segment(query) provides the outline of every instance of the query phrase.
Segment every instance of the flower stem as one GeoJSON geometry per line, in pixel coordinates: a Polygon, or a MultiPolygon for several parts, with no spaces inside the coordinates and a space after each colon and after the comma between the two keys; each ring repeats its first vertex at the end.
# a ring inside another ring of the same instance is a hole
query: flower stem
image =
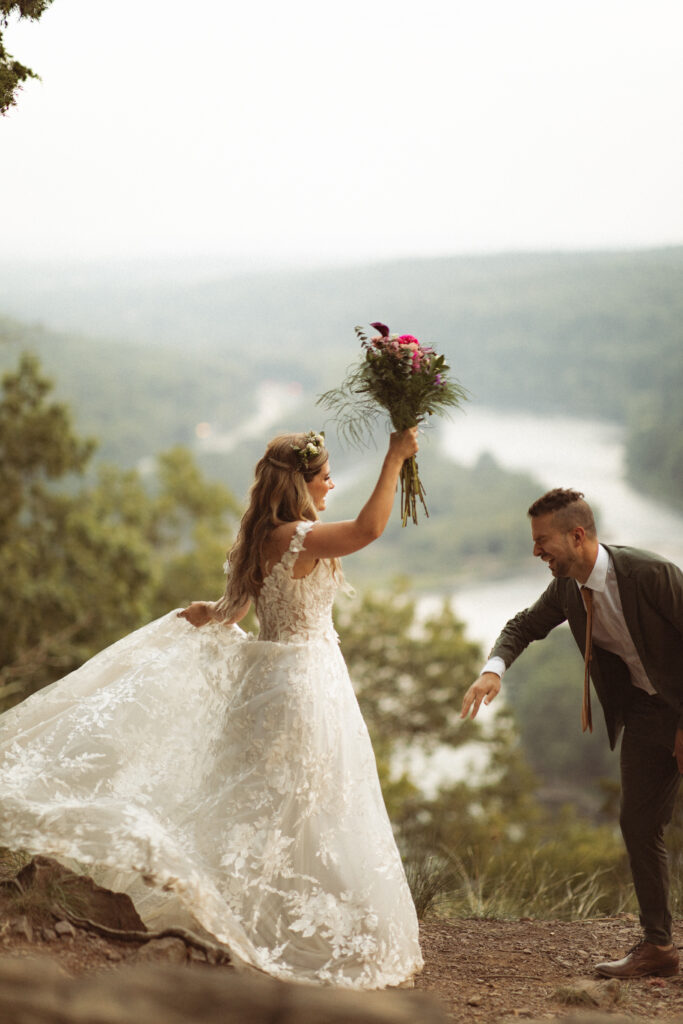
{"type": "Polygon", "coordinates": [[[417,459],[413,456],[403,463],[400,476],[401,484],[401,518],[403,528],[407,525],[408,518],[411,518],[414,524],[418,523],[417,512],[417,501],[420,500],[427,518],[429,514],[425,500],[425,491],[419,476],[417,459]]]}

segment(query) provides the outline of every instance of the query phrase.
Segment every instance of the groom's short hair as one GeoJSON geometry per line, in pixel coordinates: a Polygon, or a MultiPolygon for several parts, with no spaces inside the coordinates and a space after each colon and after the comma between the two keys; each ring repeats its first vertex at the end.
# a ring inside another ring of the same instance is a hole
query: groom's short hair
{"type": "Polygon", "coordinates": [[[587,536],[592,537],[596,536],[596,528],[593,513],[582,492],[569,489],[554,488],[536,500],[528,509],[528,514],[531,519],[548,514],[553,514],[556,522],[559,527],[568,531],[576,526],[580,526],[584,529],[587,536]]]}

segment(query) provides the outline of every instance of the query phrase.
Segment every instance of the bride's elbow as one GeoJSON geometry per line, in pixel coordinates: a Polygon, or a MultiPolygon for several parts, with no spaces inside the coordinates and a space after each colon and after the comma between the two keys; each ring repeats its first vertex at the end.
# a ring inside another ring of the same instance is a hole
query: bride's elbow
{"type": "Polygon", "coordinates": [[[378,523],[363,524],[359,527],[358,532],[359,549],[368,545],[376,540],[382,535],[384,527],[378,523]]]}

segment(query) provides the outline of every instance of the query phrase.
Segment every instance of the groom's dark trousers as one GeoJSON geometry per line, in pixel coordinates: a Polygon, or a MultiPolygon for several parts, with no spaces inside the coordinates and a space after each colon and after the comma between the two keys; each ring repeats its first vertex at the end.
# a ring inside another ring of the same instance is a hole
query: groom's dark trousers
{"type": "Polygon", "coordinates": [[[627,713],[621,749],[621,776],[622,792],[620,824],[629,859],[645,940],[663,946],[670,944],[672,923],[668,899],[669,884],[668,861],[663,835],[664,829],[671,819],[680,778],[676,760],[672,755],[676,724],[671,708],[657,695],[652,696],[634,687],[627,713]]]}
{"type": "MultiPolygon", "coordinates": [[[[621,767],[622,796],[620,823],[631,867],[645,940],[664,947],[671,942],[671,916],[668,903],[669,875],[663,832],[671,818],[680,776],[673,749],[677,729],[683,729],[683,573],[676,566],[654,554],[630,548],[605,545],[614,565],[625,622],[655,694],[651,696],[632,684],[627,666],[618,655],[594,645],[590,676],[603,709],[610,745],[613,749],[622,730],[621,767]]],[[[533,605],[506,623],[489,656],[499,656],[508,667],[530,642],[545,637],[552,628],[567,620],[581,653],[585,652],[586,612],[575,580],[557,577],[533,605]]],[[[580,695],[577,702],[577,744],[581,742],[579,727],[580,695]]]]}

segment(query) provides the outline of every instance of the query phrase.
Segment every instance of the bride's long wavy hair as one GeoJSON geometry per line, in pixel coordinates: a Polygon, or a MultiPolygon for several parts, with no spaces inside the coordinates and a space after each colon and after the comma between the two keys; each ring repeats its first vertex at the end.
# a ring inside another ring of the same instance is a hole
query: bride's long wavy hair
{"type": "MultiPolygon", "coordinates": [[[[228,576],[225,593],[219,604],[222,617],[229,621],[235,617],[247,601],[257,597],[264,580],[264,550],[273,529],[281,524],[306,520],[315,522],[320,518],[306,484],[314,478],[330,457],[324,447],[303,466],[296,448],[303,449],[309,437],[303,433],[280,434],[270,441],[264,454],[255,466],[255,478],[250,490],[247,508],[242,518],[236,539],[228,554],[228,576]]],[[[330,559],[332,570],[336,573],[340,566],[339,559],[330,559]]]]}

